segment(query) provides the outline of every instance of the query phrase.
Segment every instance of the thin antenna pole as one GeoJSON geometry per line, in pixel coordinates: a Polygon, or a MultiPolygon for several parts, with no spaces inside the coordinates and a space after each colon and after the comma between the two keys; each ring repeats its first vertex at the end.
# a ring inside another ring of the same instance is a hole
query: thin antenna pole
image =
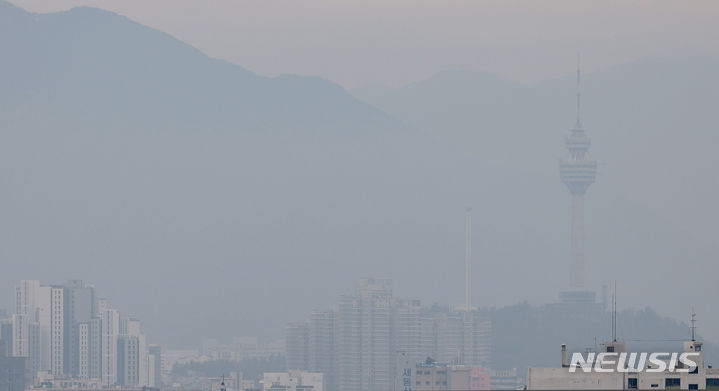
{"type": "Polygon", "coordinates": [[[695,337],[696,325],[696,316],[694,308],[694,306],[692,306],[691,321],[691,341],[696,341],[695,337]]]}
{"type": "Polygon", "coordinates": [[[581,80],[580,75],[581,77],[580,64],[580,55],[578,51],[577,56],[576,82],[576,104],[577,116],[576,121],[577,127],[581,126],[581,109],[580,105],[581,101],[581,90],[580,92],[581,83],[580,85],[581,80]]]}
{"type": "Polygon", "coordinates": [[[466,294],[465,301],[466,309],[465,307],[466,312],[471,312],[471,207],[466,207],[466,257],[465,261],[466,265],[466,294]]]}
{"type": "Polygon", "coordinates": [[[596,352],[598,351],[598,347],[597,338],[595,335],[594,340],[594,351],[596,352]]]}
{"type": "Polygon", "coordinates": [[[616,299],[617,292],[617,288],[616,279],[614,283],[613,305],[612,327],[612,338],[615,343],[617,340],[617,335],[616,337],[617,329],[617,297],[616,299]]]}

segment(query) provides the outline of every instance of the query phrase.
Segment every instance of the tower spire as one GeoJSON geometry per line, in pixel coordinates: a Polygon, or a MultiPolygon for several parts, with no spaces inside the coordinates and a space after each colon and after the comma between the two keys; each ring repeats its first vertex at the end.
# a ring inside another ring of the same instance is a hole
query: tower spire
{"type": "Polygon", "coordinates": [[[581,89],[580,91],[581,85],[580,55],[577,51],[577,58],[576,81],[576,127],[581,127],[581,89]]]}
{"type": "Polygon", "coordinates": [[[695,337],[696,337],[695,333],[696,329],[696,315],[694,310],[694,306],[692,306],[691,321],[691,341],[696,341],[695,337]]]}

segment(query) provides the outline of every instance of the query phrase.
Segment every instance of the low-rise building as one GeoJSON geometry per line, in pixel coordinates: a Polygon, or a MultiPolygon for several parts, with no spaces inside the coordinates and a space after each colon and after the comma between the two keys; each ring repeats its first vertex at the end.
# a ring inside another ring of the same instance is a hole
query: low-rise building
{"type": "Polygon", "coordinates": [[[308,372],[297,370],[291,370],[287,372],[282,372],[264,373],[263,378],[263,391],[323,391],[323,373],[308,372]]]}
{"type": "Polygon", "coordinates": [[[490,390],[516,390],[524,388],[524,379],[517,368],[512,369],[498,370],[491,370],[490,390]]]}
{"type": "MultiPolygon", "coordinates": [[[[695,362],[696,366],[687,366],[680,360],[661,360],[664,365],[664,369],[648,360],[634,359],[629,358],[622,365],[618,359],[603,361],[587,370],[574,364],[574,369],[567,359],[566,345],[562,345],[561,367],[555,368],[529,368],[527,372],[527,390],[580,390],[601,389],[606,390],[641,389],[719,389],[719,369],[704,366],[702,342],[691,340],[683,343],[683,353],[692,353],[691,360],[695,362]]],[[[602,345],[602,353],[626,353],[626,344],[621,341],[610,341],[602,345]]],[[[679,356],[678,352],[674,355],[679,356]]]]}
{"type": "Polygon", "coordinates": [[[415,391],[444,391],[448,390],[448,365],[443,363],[438,363],[428,358],[424,363],[419,363],[416,365],[415,376],[415,391]]]}

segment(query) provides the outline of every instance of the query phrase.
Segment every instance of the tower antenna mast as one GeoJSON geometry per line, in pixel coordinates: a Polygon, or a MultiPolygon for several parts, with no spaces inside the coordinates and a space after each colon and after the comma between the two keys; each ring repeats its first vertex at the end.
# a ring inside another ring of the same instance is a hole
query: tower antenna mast
{"type": "Polygon", "coordinates": [[[691,341],[696,341],[695,337],[696,337],[695,333],[696,329],[696,316],[694,308],[694,306],[692,306],[691,321],[691,341]]]}
{"type": "Polygon", "coordinates": [[[579,127],[581,126],[581,80],[580,59],[580,55],[578,51],[577,56],[576,82],[576,112],[577,110],[576,117],[577,115],[576,122],[576,126],[579,127]]]}

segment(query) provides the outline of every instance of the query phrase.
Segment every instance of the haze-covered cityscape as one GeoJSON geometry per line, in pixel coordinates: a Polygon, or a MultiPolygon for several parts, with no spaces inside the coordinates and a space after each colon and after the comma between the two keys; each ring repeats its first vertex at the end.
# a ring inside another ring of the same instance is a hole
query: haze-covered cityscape
{"type": "Polygon", "coordinates": [[[719,141],[719,3],[561,1],[295,2],[154,0],[0,0],[0,178],[4,200],[0,213],[0,391],[452,391],[538,389],[719,389],[718,245],[719,141]]]}

